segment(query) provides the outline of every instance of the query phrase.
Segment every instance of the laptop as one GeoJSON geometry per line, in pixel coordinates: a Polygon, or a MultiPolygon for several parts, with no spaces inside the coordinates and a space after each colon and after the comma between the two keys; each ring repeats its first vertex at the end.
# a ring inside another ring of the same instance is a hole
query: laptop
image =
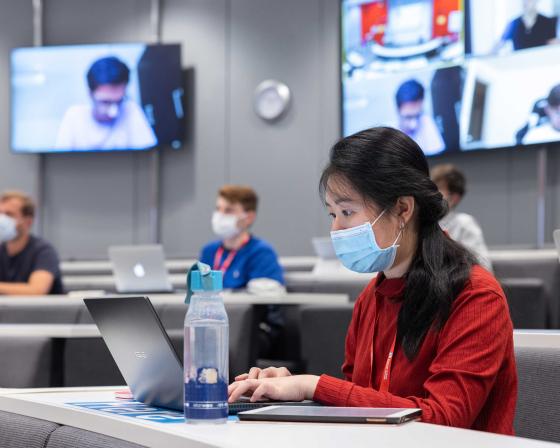
{"type": "Polygon", "coordinates": [[[312,238],[312,243],[315,253],[318,258],[312,270],[312,274],[321,277],[325,277],[332,278],[332,276],[340,277],[341,276],[349,276],[354,277],[356,274],[345,268],[337,257],[330,235],[329,237],[316,237],[312,238]]]}
{"type": "Polygon", "coordinates": [[[337,257],[330,237],[313,237],[312,240],[312,244],[315,252],[318,257],[323,260],[330,260],[337,259],[337,257]]]}
{"type": "MultiPolygon", "coordinates": [[[[89,298],[83,299],[110,352],[135,399],[149,405],[177,410],[183,412],[183,366],[155,310],[147,297],[117,297],[115,298],[89,298]]],[[[265,402],[251,403],[247,398],[235,403],[229,403],[229,413],[233,414],[274,404],[291,405],[317,405],[317,403],[308,400],[303,402],[265,402]]]]}
{"type": "Polygon", "coordinates": [[[109,247],[109,258],[112,264],[115,279],[116,291],[122,293],[173,292],[173,290],[165,264],[165,257],[162,245],[138,245],[136,246],[113,246],[109,247]]]}
{"type": "Polygon", "coordinates": [[[559,261],[560,259],[560,229],[557,229],[553,231],[553,237],[557,251],[558,251],[559,261]]]}

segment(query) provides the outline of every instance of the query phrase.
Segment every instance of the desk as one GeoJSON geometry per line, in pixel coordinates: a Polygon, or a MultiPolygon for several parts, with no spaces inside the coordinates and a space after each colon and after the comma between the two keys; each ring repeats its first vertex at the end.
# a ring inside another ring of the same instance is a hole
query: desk
{"type": "MultiPolygon", "coordinates": [[[[349,299],[347,294],[303,293],[289,293],[281,295],[257,295],[244,292],[235,292],[225,291],[223,294],[225,304],[277,305],[310,305],[314,304],[331,305],[338,305],[348,303],[349,299]]],[[[82,297],[78,297],[63,295],[50,295],[46,296],[0,296],[0,312],[3,306],[8,306],[13,305],[34,307],[35,306],[48,306],[63,307],[66,305],[79,304],[83,305],[82,297]]],[[[106,294],[98,297],[115,297],[148,296],[154,305],[159,305],[183,303],[185,298],[185,294],[154,294],[138,293],[136,294],[106,294]]]]}
{"type": "Polygon", "coordinates": [[[46,337],[56,339],[83,338],[99,337],[100,333],[96,325],[92,324],[0,324],[0,337],[4,336],[17,337],[46,337]]]}
{"type": "MultiPolygon", "coordinates": [[[[112,274],[112,263],[108,260],[88,260],[84,261],[63,261],[59,264],[63,276],[88,275],[108,275],[112,274]]],[[[279,262],[286,272],[295,271],[308,271],[312,270],[317,260],[316,256],[289,256],[287,257],[279,257],[279,262]]],[[[164,262],[170,274],[185,274],[190,267],[197,261],[193,258],[187,259],[169,259],[164,262]]]]}
{"type": "Polygon", "coordinates": [[[519,347],[527,347],[560,348],[560,330],[514,330],[514,346],[519,347]]]}
{"type": "Polygon", "coordinates": [[[330,424],[229,422],[223,425],[187,425],[182,423],[164,424],[105,414],[64,404],[74,402],[97,402],[114,401],[112,388],[85,388],[81,389],[47,389],[17,392],[11,391],[0,392],[0,410],[42,419],[91,431],[150,447],[182,448],[197,447],[284,448],[293,446],[335,448],[343,446],[360,448],[383,447],[447,448],[451,445],[455,448],[489,447],[496,448],[545,448],[559,445],[525,439],[413,422],[401,426],[383,425],[362,425],[330,424]]]}
{"type": "Polygon", "coordinates": [[[489,258],[493,263],[498,261],[531,260],[558,260],[558,253],[556,249],[546,249],[514,250],[511,249],[507,250],[489,250],[489,258]]]}

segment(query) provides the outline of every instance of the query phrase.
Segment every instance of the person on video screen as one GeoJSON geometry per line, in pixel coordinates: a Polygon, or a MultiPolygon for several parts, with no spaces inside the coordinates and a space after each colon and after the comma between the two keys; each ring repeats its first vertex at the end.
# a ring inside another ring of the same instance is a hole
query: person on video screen
{"type": "Polygon", "coordinates": [[[493,51],[497,53],[509,42],[511,42],[515,51],[557,43],[558,17],[548,17],[543,15],[538,12],[538,4],[539,0],[523,0],[523,11],[521,16],[514,19],[507,26],[500,40],[493,51]]]}
{"type": "Polygon", "coordinates": [[[543,124],[530,129],[523,140],[524,144],[542,143],[543,142],[556,141],[560,140],[560,83],[552,88],[546,100],[546,105],[544,108],[544,114],[546,115],[546,119],[543,124]]]}
{"type": "Polygon", "coordinates": [[[396,93],[396,100],[399,120],[398,124],[398,128],[414,140],[419,145],[426,155],[431,155],[439,153],[445,150],[445,144],[438,128],[433,118],[424,112],[424,101],[425,91],[423,86],[416,79],[411,79],[401,84],[396,93]]]}
{"type": "Polygon", "coordinates": [[[157,139],[141,107],[133,101],[127,98],[126,93],[130,72],[126,64],[117,58],[111,56],[96,60],[89,69],[86,76],[91,100],[89,104],[80,104],[71,106],[66,112],[59,128],[56,145],[57,149],[92,150],[133,149],[143,149],[157,145],[157,139]]]}

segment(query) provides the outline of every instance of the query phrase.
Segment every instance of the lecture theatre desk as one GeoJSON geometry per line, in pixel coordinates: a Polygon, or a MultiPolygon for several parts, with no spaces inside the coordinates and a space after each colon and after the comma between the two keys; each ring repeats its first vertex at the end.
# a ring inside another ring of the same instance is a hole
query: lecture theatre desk
{"type": "Polygon", "coordinates": [[[92,403],[104,403],[105,409],[115,403],[114,392],[118,388],[70,388],[72,389],[0,390],[0,410],[54,422],[87,430],[150,447],[180,448],[197,447],[282,448],[299,446],[306,447],[338,448],[342,446],[349,447],[420,448],[464,448],[481,447],[504,448],[546,448],[560,445],[512,437],[414,422],[398,426],[368,425],[243,422],[230,421],[223,425],[187,425],[182,422],[180,416],[175,416],[175,422],[162,423],[156,416],[152,419],[149,413],[141,416],[126,416],[89,409],[92,403]]]}
{"type": "MultiPolygon", "coordinates": [[[[82,297],[123,297],[144,296],[149,297],[153,305],[159,305],[183,303],[185,299],[185,293],[162,294],[142,293],[121,294],[115,293],[92,294],[88,291],[82,291],[82,294],[64,295],[30,296],[0,296],[0,309],[13,305],[33,307],[39,305],[46,307],[51,306],[63,307],[67,305],[82,303],[82,297]]],[[[270,305],[268,304],[283,305],[337,305],[349,303],[349,298],[347,294],[314,293],[290,293],[277,295],[257,294],[252,294],[242,291],[225,291],[223,294],[224,304],[270,305]]]]}

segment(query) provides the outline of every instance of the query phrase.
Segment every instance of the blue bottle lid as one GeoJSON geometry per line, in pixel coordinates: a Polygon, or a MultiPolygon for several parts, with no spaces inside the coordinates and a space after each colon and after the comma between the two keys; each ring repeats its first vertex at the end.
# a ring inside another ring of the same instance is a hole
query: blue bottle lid
{"type": "Polygon", "coordinates": [[[212,270],[209,265],[197,261],[189,270],[187,274],[187,280],[186,284],[187,294],[185,299],[185,303],[189,304],[193,292],[202,291],[221,291],[223,288],[223,275],[222,271],[212,270]]]}
{"type": "Polygon", "coordinates": [[[204,274],[200,271],[193,271],[191,274],[191,284],[190,284],[192,292],[201,291],[221,291],[223,288],[223,275],[221,271],[212,270],[208,273],[204,274]]]}

